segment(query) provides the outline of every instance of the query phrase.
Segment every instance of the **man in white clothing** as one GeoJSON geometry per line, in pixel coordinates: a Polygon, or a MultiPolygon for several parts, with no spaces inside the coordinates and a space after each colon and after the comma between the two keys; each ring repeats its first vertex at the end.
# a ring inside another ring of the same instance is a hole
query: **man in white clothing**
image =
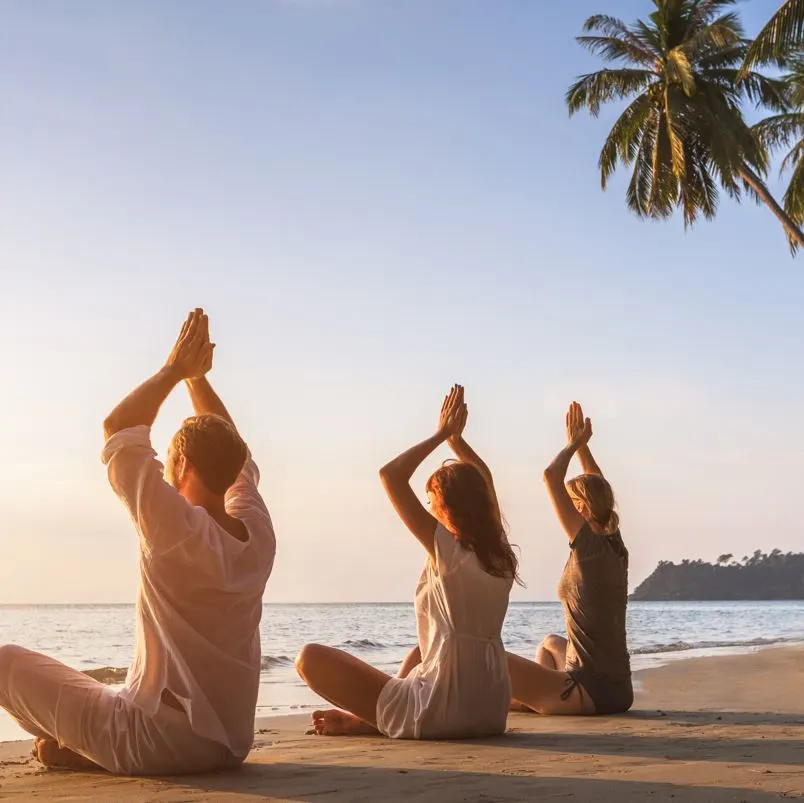
{"type": "Polygon", "coordinates": [[[261,658],[259,631],[264,590],[276,556],[272,520],[257,488],[259,473],[223,404],[207,381],[214,345],[209,340],[207,316],[199,308],[190,314],[164,367],[122,401],[104,422],[106,442],[103,454],[111,485],[127,508],[139,533],[140,568],[135,655],[123,691],[115,691],[49,657],[12,645],[0,646],[0,704],[37,740],[36,753],[44,765],[63,768],[99,766],[113,773],[132,775],[196,773],[238,766],[252,747],[261,658]],[[183,380],[187,385],[196,415],[186,420],[171,442],[164,472],[150,443],[150,429],[166,396],[183,380]]]}

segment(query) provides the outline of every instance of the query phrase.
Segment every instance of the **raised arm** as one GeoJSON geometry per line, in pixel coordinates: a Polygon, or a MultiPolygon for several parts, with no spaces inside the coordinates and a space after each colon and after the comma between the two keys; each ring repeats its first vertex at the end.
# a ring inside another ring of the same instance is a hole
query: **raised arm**
{"type": "Polygon", "coordinates": [[[222,401],[205,376],[193,379],[188,379],[186,383],[192,404],[196,415],[212,414],[221,417],[234,426],[234,422],[222,401]]]}
{"type": "MultiPolygon", "coordinates": [[[[583,473],[603,476],[603,473],[591,453],[588,444],[582,446],[578,449],[577,454],[583,473]]],[[[571,424],[584,421],[584,415],[580,404],[573,402],[570,408],[571,415],[567,415],[568,437],[568,441],[572,441],[573,435],[569,428],[571,424]]]]}
{"type": "Polygon", "coordinates": [[[593,474],[603,476],[603,473],[593,456],[587,445],[578,450],[577,454],[583,473],[588,474],[593,474]]]}
{"type": "Polygon", "coordinates": [[[451,435],[459,433],[465,423],[467,413],[462,390],[454,386],[442,407],[438,430],[433,436],[410,448],[380,469],[380,477],[389,499],[405,525],[425,548],[431,557],[435,560],[435,532],[438,522],[421,503],[410,485],[410,479],[417,468],[438,446],[446,441],[451,435]]]}
{"type": "Polygon", "coordinates": [[[587,445],[592,435],[591,420],[582,418],[582,409],[574,402],[566,416],[568,443],[556,456],[550,465],[545,469],[544,479],[548,494],[561,524],[571,542],[573,541],[584,525],[586,521],[576,507],[566,487],[565,481],[569,465],[574,455],[587,445]]]}
{"type": "Polygon", "coordinates": [[[164,551],[172,548],[194,531],[199,509],[189,504],[165,478],[162,464],[158,461],[150,441],[150,429],[162,403],[175,385],[183,379],[202,375],[211,365],[211,349],[208,341],[206,317],[201,310],[195,310],[189,316],[163,369],[132,392],[113,410],[104,422],[106,442],[101,459],[107,466],[110,483],[129,511],[140,533],[143,548],[149,552],[164,551]]]}
{"type": "Polygon", "coordinates": [[[208,324],[207,317],[200,308],[190,313],[163,368],[125,397],[104,420],[104,435],[106,440],[118,432],[138,426],[152,426],[163,403],[171,392],[181,380],[203,375],[211,364],[212,348],[208,341],[208,324]]]}
{"type": "MultiPolygon", "coordinates": [[[[196,415],[216,415],[225,420],[237,429],[235,424],[225,405],[211,385],[206,376],[187,379],[186,384],[193,408],[196,415]]],[[[246,461],[236,481],[227,492],[227,499],[229,504],[243,503],[265,507],[264,501],[257,491],[260,479],[260,473],[249,451],[246,461]]]]}
{"type": "MultiPolygon", "coordinates": [[[[499,514],[499,503],[497,497],[492,474],[488,466],[465,440],[462,431],[452,436],[448,439],[448,444],[459,461],[473,466],[479,471],[486,481],[490,491],[493,502],[499,514]]],[[[458,386],[461,393],[463,393],[463,386],[458,386]]],[[[444,403],[446,405],[449,398],[448,396],[444,403]]]]}

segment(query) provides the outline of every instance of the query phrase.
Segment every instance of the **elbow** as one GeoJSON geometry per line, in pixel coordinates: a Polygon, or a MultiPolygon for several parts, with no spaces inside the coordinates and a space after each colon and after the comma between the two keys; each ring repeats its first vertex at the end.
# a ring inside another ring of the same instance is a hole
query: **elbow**
{"type": "Polygon", "coordinates": [[[558,475],[558,474],[552,466],[550,466],[544,470],[543,477],[543,481],[549,488],[557,484],[560,484],[563,478],[558,475]]]}
{"type": "Polygon", "coordinates": [[[118,430],[115,419],[114,419],[113,415],[109,415],[104,419],[103,426],[104,440],[108,441],[111,436],[115,434],[118,430]]]}
{"type": "Polygon", "coordinates": [[[390,464],[381,468],[379,472],[379,477],[382,484],[386,491],[398,486],[402,479],[398,470],[397,470],[390,464]]]}

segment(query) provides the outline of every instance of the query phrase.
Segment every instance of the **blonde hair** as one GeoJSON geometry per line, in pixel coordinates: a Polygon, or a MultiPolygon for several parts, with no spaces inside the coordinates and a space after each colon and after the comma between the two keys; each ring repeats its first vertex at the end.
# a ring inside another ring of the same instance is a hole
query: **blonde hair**
{"type": "Polygon", "coordinates": [[[584,474],[567,481],[567,489],[570,496],[583,502],[587,510],[590,523],[596,524],[607,535],[615,533],[619,527],[619,517],[615,509],[615,500],[612,488],[609,483],[603,476],[596,474],[584,474]]]}

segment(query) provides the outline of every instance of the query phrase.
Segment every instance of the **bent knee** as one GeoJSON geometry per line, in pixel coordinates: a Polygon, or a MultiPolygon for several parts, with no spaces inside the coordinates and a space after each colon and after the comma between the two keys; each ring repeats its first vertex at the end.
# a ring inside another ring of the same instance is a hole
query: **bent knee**
{"type": "Polygon", "coordinates": [[[311,643],[302,647],[295,659],[294,663],[297,673],[305,680],[311,668],[315,666],[318,662],[326,648],[319,644],[311,643]]]}
{"type": "Polygon", "coordinates": [[[19,646],[10,644],[0,646],[0,676],[7,672],[18,659],[29,653],[29,651],[19,646]]]}
{"type": "Polygon", "coordinates": [[[26,649],[18,646],[9,644],[0,646],[0,705],[4,705],[7,702],[6,697],[6,693],[10,685],[12,670],[19,660],[30,652],[26,649]]]}
{"type": "Polygon", "coordinates": [[[542,646],[552,649],[562,649],[567,641],[563,637],[556,634],[549,634],[542,640],[542,646]]]}

